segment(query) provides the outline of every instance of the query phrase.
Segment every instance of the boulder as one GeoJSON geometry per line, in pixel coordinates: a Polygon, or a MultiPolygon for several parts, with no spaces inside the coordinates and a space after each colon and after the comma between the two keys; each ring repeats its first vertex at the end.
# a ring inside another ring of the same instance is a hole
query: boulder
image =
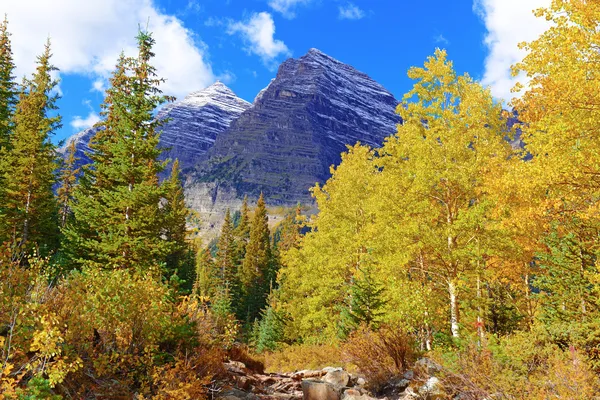
{"type": "Polygon", "coordinates": [[[410,381],[414,379],[414,371],[412,370],[408,370],[403,374],[403,378],[410,381]]]}
{"type": "Polygon", "coordinates": [[[252,393],[248,393],[234,388],[226,391],[219,394],[216,398],[220,400],[258,400],[258,397],[252,393]]]}
{"type": "Polygon", "coordinates": [[[422,397],[428,400],[433,400],[445,398],[445,394],[444,394],[440,380],[436,377],[430,377],[420,388],[419,386],[418,392],[422,397]]]}
{"type": "Polygon", "coordinates": [[[350,376],[347,372],[340,368],[338,369],[332,370],[326,373],[324,377],[322,377],[322,381],[338,386],[344,387],[348,386],[350,380],[350,376]]]}
{"type": "Polygon", "coordinates": [[[409,380],[402,378],[394,378],[389,381],[388,386],[394,390],[394,392],[401,392],[403,391],[409,386],[410,382],[409,380]]]}
{"type": "Polygon", "coordinates": [[[375,400],[375,399],[367,394],[360,391],[356,389],[348,389],[343,393],[342,398],[342,400],[375,400]]]}
{"type": "Polygon", "coordinates": [[[430,375],[434,375],[440,371],[441,370],[441,366],[434,361],[430,359],[425,357],[420,359],[415,363],[415,367],[423,371],[427,374],[430,375]]]}
{"type": "Polygon", "coordinates": [[[302,386],[303,398],[305,400],[341,400],[341,388],[335,386],[335,385],[325,382],[313,380],[303,380],[301,386],[302,386]]]}
{"type": "Polygon", "coordinates": [[[366,384],[366,380],[364,378],[360,377],[359,376],[356,380],[356,385],[361,386],[367,385],[366,384]]]}

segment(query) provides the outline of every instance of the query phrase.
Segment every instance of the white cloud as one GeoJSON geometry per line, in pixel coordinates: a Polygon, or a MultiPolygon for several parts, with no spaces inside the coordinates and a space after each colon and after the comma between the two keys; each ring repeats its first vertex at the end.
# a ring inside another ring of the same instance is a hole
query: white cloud
{"type": "Polygon", "coordinates": [[[61,70],[61,74],[80,74],[89,76],[94,82],[92,88],[98,90],[101,86],[97,83],[107,78],[115,66],[119,53],[123,50],[128,54],[135,54],[135,37],[139,26],[148,28],[156,40],[154,64],[159,75],[167,79],[162,88],[166,93],[180,97],[197,88],[204,88],[216,80],[208,59],[206,46],[176,17],[164,14],[157,8],[152,0],[21,0],[17,1],[1,1],[0,14],[8,13],[9,29],[12,34],[13,47],[18,75],[29,74],[34,70],[35,57],[42,51],[45,40],[49,36],[52,42],[53,62],[61,70]]]}
{"type": "Polygon", "coordinates": [[[434,42],[438,44],[443,44],[447,45],[449,44],[449,40],[442,35],[444,34],[439,34],[433,38],[434,42]]]}
{"type": "Polygon", "coordinates": [[[228,33],[232,35],[237,33],[241,35],[247,44],[247,50],[251,53],[258,55],[267,67],[274,67],[274,63],[277,57],[282,55],[287,56],[291,53],[283,41],[274,39],[275,31],[275,25],[271,14],[264,12],[253,14],[250,19],[244,22],[230,22],[228,28],[228,33]]]}
{"type": "Polygon", "coordinates": [[[305,5],[309,4],[312,0],[269,0],[268,5],[275,11],[281,13],[284,17],[289,18],[295,18],[295,8],[300,5],[305,5]]]}
{"type": "Polygon", "coordinates": [[[365,12],[353,3],[349,3],[344,6],[339,6],[339,18],[342,19],[357,20],[361,19],[365,16],[365,12]]]}
{"type": "Polygon", "coordinates": [[[100,121],[99,115],[93,111],[90,111],[87,117],[83,118],[79,116],[74,117],[70,124],[74,129],[75,131],[79,131],[87,129],[93,126],[100,121]]]}
{"type": "Polygon", "coordinates": [[[526,82],[524,77],[512,78],[510,67],[523,59],[525,52],[517,47],[519,43],[525,41],[531,41],[535,39],[548,28],[548,24],[544,19],[536,18],[533,14],[533,10],[550,5],[551,0],[475,0],[473,8],[482,18],[488,32],[485,38],[485,43],[489,51],[485,64],[485,70],[482,82],[485,86],[490,86],[494,96],[509,101],[515,94],[509,92],[517,81],[526,82]]]}
{"type": "Polygon", "coordinates": [[[92,87],[91,91],[97,91],[101,93],[104,93],[106,89],[105,79],[99,78],[92,83],[92,87]]]}

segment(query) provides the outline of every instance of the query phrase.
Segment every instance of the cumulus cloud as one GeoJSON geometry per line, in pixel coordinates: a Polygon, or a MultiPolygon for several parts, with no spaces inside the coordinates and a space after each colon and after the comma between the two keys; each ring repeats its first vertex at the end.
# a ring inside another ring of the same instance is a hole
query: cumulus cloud
{"type": "Polygon", "coordinates": [[[474,0],[474,10],[484,21],[487,31],[485,39],[485,44],[489,52],[485,62],[485,70],[482,82],[485,86],[490,86],[494,96],[508,101],[515,95],[509,91],[517,81],[526,82],[524,77],[512,78],[510,67],[523,59],[525,53],[517,47],[520,42],[534,40],[549,27],[545,20],[537,18],[533,15],[533,10],[550,5],[551,0],[474,0]]]}
{"type": "Polygon", "coordinates": [[[269,0],[268,5],[275,11],[281,13],[284,17],[289,18],[295,18],[295,8],[300,5],[305,5],[309,4],[312,0],[269,0]]]}
{"type": "Polygon", "coordinates": [[[161,88],[168,94],[182,97],[195,88],[204,88],[216,79],[207,57],[207,49],[203,42],[184,26],[181,20],[173,16],[164,14],[151,0],[20,0],[2,2],[0,13],[7,13],[13,42],[13,47],[18,75],[29,74],[34,70],[35,56],[43,51],[43,45],[47,37],[51,38],[54,64],[61,70],[61,74],[82,74],[90,77],[93,90],[103,90],[103,83],[115,66],[119,53],[135,54],[135,38],[139,26],[152,32],[156,40],[154,64],[160,75],[168,80],[161,88]]]}
{"type": "Polygon", "coordinates": [[[248,20],[244,21],[230,22],[227,31],[230,35],[236,34],[240,34],[243,38],[247,45],[247,51],[260,57],[265,65],[273,69],[276,57],[283,56],[287,56],[291,53],[283,41],[274,38],[275,32],[275,25],[271,14],[264,12],[253,14],[248,20]]]}
{"type": "Polygon", "coordinates": [[[365,16],[365,12],[353,3],[349,3],[344,6],[339,6],[339,18],[342,19],[357,20],[361,19],[365,16]]]}

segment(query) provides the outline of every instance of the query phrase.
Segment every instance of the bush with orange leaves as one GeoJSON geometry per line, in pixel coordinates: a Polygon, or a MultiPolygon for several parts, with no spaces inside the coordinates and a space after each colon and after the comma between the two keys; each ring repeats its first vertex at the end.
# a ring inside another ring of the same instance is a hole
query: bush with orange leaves
{"type": "Polygon", "coordinates": [[[416,359],[416,342],[414,337],[406,333],[403,329],[389,325],[384,325],[374,331],[363,325],[350,335],[343,347],[346,359],[357,366],[360,372],[364,374],[371,388],[377,390],[388,381],[391,377],[400,375],[408,369],[416,359]]]}
{"type": "Polygon", "coordinates": [[[201,306],[186,298],[181,299],[167,284],[149,274],[143,276],[123,270],[87,270],[71,273],[64,279],[53,285],[44,273],[46,262],[34,258],[27,263],[27,267],[0,256],[0,399],[31,398],[130,398],[135,394],[140,398],[173,399],[206,399],[206,387],[214,379],[224,374],[222,363],[224,354],[220,336],[215,336],[211,316],[202,310],[201,306]]]}
{"type": "Polygon", "coordinates": [[[460,394],[460,399],[475,400],[486,398],[531,399],[567,399],[572,400],[597,399],[600,392],[600,379],[590,368],[584,355],[574,348],[562,349],[551,342],[539,328],[535,327],[529,332],[522,332],[498,339],[489,336],[489,342],[479,346],[473,343],[450,353],[433,352],[432,356],[444,366],[440,378],[445,392],[450,395],[460,394]]]}

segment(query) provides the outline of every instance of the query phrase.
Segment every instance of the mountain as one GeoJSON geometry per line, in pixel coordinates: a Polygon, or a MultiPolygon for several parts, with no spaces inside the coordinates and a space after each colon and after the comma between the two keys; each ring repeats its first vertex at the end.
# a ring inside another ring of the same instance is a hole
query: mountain
{"type": "Polygon", "coordinates": [[[307,54],[297,59],[289,59],[281,65],[275,79],[256,98],[251,108],[243,112],[226,131],[218,136],[213,146],[204,156],[196,171],[187,178],[189,197],[209,195],[217,201],[220,192],[232,192],[227,197],[240,197],[247,193],[253,199],[263,192],[270,205],[288,205],[310,201],[309,189],[317,182],[325,182],[330,175],[330,166],[338,164],[347,145],[353,145],[357,142],[377,147],[381,145],[385,137],[394,133],[400,120],[395,112],[398,102],[390,92],[365,74],[348,65],[334,59],[316,49],[311,49],[307,54]],[[210,193],[202,189],[207,185],[212,189],[210,193]]]}
{"type": "Polygon", "coordinates": [[[213,145],[218,135],[225,131],[236,118],[246,110],[251,107],[250,103],[236,96],[234,92],[221,82],[217,82],[203,90],[191,93],[182,100],[165,106],[158,114],[158,119],[169,118],[168,122],[162,127],[161,146],[169,149],[162,155],[172,159],[178,158],[182,170],[193,167],[201,156],[205,154],[213,145]]]}
{"type": "MultiPolygon", "coordinates": [[[[234,119],[238,118],[241,113],[249,108],[251,104],[235,95],[233,91],[221,82],[217,82],[202,90],[191,93],[182,100],[167,105],[161,109],[156,118],[168,120],[162,128],[160,146],[167,149],[163,154],[163,158],[179,159],[181,170],[193,167],[199,158],[211,148],[217,136],[226,130],[234,119]]],[[[89,163],[89,158],[84,154],[90,151],[88,144],[99,128],[90,128],[70,137],[59,152],[65,154],[67,148],[72,141],[76,142],[76,155],[79,159],[79,164],[89,163]]]]}

